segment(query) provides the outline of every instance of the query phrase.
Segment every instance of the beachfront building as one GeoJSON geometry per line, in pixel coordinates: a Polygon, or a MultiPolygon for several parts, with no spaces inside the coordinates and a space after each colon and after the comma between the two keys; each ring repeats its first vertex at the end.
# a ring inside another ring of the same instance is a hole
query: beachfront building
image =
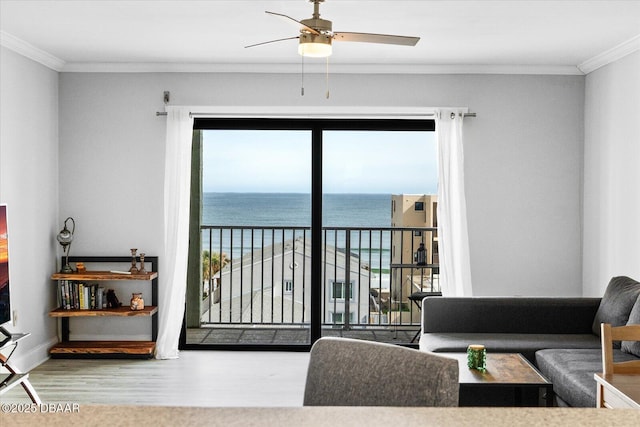
{"type": "Polygon", "coordinates": [[[392,301],[401,306],[410,304],[409,296],[414,292],[432,290],[438,290],[437,276],[438,270],[434,268],[419,267],[419,262],[427,265],[439,263],[437,230],[419,230],[415,229],[405,230],[409,228],[437,228],[437,196],[422,194],[400,194],[391,196],[391,226],[399,230],[392,232],[391,264],[392,284],[391,295],[392,301]],[[424,248],[424,257],[421,253],[421,244],[424,248]]]}
{"type": "MultiPolygon", "coordinates": [[[[309,238],[298,237],[253,250],[233,260],[213,277],[211,296],[203,300],[201,319],[203,324],[245,324],[278,326],[304,325],[310,323],[311,292],[311,243],[309,238]]],[[[372,315],[381,322],[387,319],[377,317],[380,312],[380,295],[388,295],[388,289],[382,289],[383,283],[378,274],[371,272],[368,264],[362,262],[358,256],[331,245],[323,245],[323,297],[322,324],[340,326],[369,324],[372,315]]]]}

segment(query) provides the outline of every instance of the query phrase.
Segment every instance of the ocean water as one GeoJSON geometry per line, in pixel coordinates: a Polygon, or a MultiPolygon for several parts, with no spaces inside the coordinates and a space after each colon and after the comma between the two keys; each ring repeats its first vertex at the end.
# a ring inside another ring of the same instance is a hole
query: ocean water
{"type": "MultiPolygon", "coordinates": [[[[310,227],[311,219],[311,194],[291,193],[203,193],[202,225],[216,227],[240,226],[257,228],[266,227],[310,227]]],[[[323,227],[391,227],[391,194],[324,194],[323,199],[323,227]]],[[[290,230],[271,232],[245,230],[223,231],[215,230],[211,235],[203,232],[203,249],[215,252],[223,252],[233,258],[249,253],[252,249],[256,249],[303,236],[310,237],[310,232],[301,230],[294,231],[290,230]]],[[[371,268],[385,268],[389,263],[389,232],[374,231],[370,233],[365,232],[360,236],[352,234],[351,252],[365,259],[371,259],[371,268]],[[369,246],[370,236],[372,241],[369,246]]],[[[345,249],[345,231],[328,232],[327,243],[340,249],[345,249]]]]}
{"type": "MultiPolygon", "coordinates": [[[[202,224],[216,226],[311,226],[311,194],[293,193],[203,193],[203,200],[202,224]]],[[[323,199],[323,227],[389,227],[391,223],[391,194],[324,194],[323,199]]]]}

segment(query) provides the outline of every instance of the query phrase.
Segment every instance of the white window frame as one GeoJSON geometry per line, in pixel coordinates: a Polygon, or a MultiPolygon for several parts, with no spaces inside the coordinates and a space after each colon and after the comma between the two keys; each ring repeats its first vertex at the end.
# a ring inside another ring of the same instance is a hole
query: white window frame
{"type": "MultiPolygon", "coordinates": [[[[339,280],[333,281],[333,279],[330,283],[330,301],[344,301],[345,289],[346,288],[344,280],[339,280]],[[340,285],[341,291],[342,296],[336,298],[335,293],[336,285],[340,285]]],[[[349,301],[354,301],[353,293],[354,283],[352,280],[350,283],[349,290],[350,292],[349,301]]]]}
{"type": "Polygon", "coordinates": [[[293,280],[289,279],[285,279],[284,281],[283,279],[283,287],[284,293],[291,294],[293,291],[293,280]]]}
{"type": "MultiPolygon", "coordinates": [[[[346,313],[342,312],[330,312],[330,323],[333,324],[344,324],[344,318],[345,320],[344,314],[346,313]]],[[[350,312],[349,315],[349,323],[354,325],[355,321],[355,317],[356,313],[354,312],[350,312]]]]}

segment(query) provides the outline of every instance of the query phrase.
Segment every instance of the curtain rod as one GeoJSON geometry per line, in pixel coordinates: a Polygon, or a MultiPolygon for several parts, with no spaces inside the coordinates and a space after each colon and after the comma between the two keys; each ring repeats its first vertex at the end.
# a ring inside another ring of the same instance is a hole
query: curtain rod
{"type": "MultiPolygon", "coordinates": [[[[212,114],[210,113],[205,113],[191,112],[189,113],[191,117],[200,116],[209,116],[212,114]]],[[[476,117],[476,113],[474,112],[470,112],[472,113],[463,113],[463,117],[476,117]]],[[[160,112],[156,111],[156,116],[167,116],[167,112],[160,112]]],[[[426,114],[422,116],[426,117],[432,117],[436,115],[432,113],[430,114],[426,114]]]]}

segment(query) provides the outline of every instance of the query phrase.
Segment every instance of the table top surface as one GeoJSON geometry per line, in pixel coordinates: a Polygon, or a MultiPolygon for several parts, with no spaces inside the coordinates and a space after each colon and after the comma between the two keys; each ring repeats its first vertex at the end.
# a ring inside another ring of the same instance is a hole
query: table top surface
{"type": "Polygon", "coordinates": [[[596,381],[616,392],[631,403],[640,408],[640,374],[615,374],[605,375],[601,373],[595,373],[594,377],[596,381]]]}
{"type": "Polygon", "coordinates": [[[637,426],[638,411],[633,409],[607,410],[592,408],[420,408],[396,407],[342,407],[226,408],[82,405],[67,412],[64,407],[57,407],[52,404],[28,413],[8,406],[0,414],[0,426],[31,426],[39,425],[68,427],[81,426],[161,426],[165,425],[182,426],[302,426],[309,427],[364,426],[371,427],[395,425],[407,426],[489,426],[493,427],[510,426],[595,426],[614,425],[618,427],[637,426]]]}
{"type": "Polygon", "coordinates": [[[20,341],[21,340],[31,335],[29,334],[31,333],[11,333],[10,335],[6,336],[4,334],[0,334],[0,350],[13,345],[20,341]]]}
{"type": "Polygon", "coordinates": [[[459,368],[459,383],[462,385],[494,385],[498,386],[513,385],[552,385],[524,356],[519,353],[493,353],[487,352],[487,368],[485,372],[478,371],[467,367],[467,353],[437,353],[442,356],[454,358],[458,360],[459,368]]]}

